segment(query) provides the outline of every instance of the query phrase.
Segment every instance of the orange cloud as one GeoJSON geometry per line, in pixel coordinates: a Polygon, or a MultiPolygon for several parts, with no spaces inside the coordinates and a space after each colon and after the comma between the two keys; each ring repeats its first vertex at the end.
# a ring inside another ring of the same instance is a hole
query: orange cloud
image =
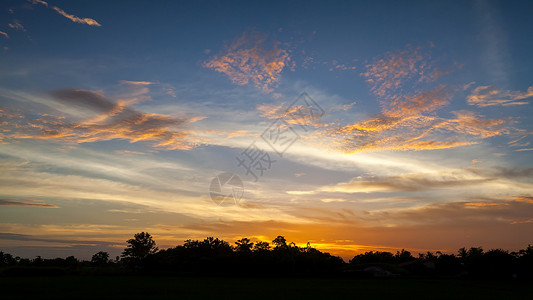
{"type": "Polygon", "coordinates": [[[464,203],[465,207],[470,208],[482,208],[486,207],[495,206],[509,205],[509,203],[501,202],[466,202],[468,203],[464,203]]]}
{"type": "Polygon", "coordinates": [[[288,52],[278,47],[279,43],[274,41],[271,47],[266,46],[266,36],[254,32],[250,34],[244,33],[242,37],[236,39],[230,45],[225,47],[220,53],[204,63],[203,66],[225,74],[229,77],[232,82],[239,85],[245,85],[251,82],[258,88],[268,93],[272,92],[279,82],[280,74],[290,60],[288,52]]]}
{"type": "Polygon", "coordinates": [[[474,89],[471,94],[467,97],[467,101],[469,105],[474,105],[479,107],[483,107],[499,105],[505,106],[518,105],[523,105],[530,103],[527,101],[517,101],[533,97],[533,86],[529,87],[526,92],[513,91],[507,90],[500,90],[494,87],[490,86],[479,86],[474,89]]]}
{"type": "Polygon", "coordinates": [[[282,103],[278,105],[268,104],[262,104],[257,106],[261,116],[270,119],[277,119],[281,118],[290,124],[296,125],[309,126],[319,127],[321,123],[319,117],[309,113],[303,113],[312,109],[312,107],[308,106],[300,105],[296,105],[289,107],[285,107],[285,103],[282,103]]]}
{"type": "Polygon", "coordinates": [[[533,223],[533,219],[526,219],[528,220],[518,221],[512,221],[511,224],[522,224],[529,223],[533,223]]]}
{"type": "MultiPolygon", "coordinates": [[[[308,94],[304,92],[289,106],[285,108],[285,103],[281,103],[276,105],[272,104],[262,104],[257,106],[261,116],[270,119],[282,119],[290,124],[303,126],[322,127],[327,126],[321,122],[320,118],[324,115],[325,112],[308,94]]],[[[341,106],[341,109],[345,109],[348,106],[341,106]]]]}
{"type": "Polygon", "coordinates": [[[70,14],[67,13],[58,7],[57,6],[53,6],[52,9],[53,9],[60,14],[65,17],[76,23],[86,24],[92,26],[102,26],[96,20],[89,18],[80,18],[74,15],[70,14]]]}
{"type": "Polygon", "coordinates": [[[85,112],[89,111],[93,113],[95,117],[80,121],[76,120],[63,120],[44,117],[40,118],[30,119],[20,116],[12,119],[7,134],[10,138],[27,139],[58,139],[80,143],[103,141],[118,139],[128,140],[132,143],[142,141],[148,141],[153,142],[155,147],[161,147],[167,149],[178,149],[185,150],[190,149],[198,143],[184,126],[191,119],[182,119],[160,114],[150,114],[137,111],[127,106],[123,103],[115,103],[96,92],[85,90],[72,89],[56,91],[51,93],[56,101],[74,109],[81,109],[85,112]]]}
{"type": "Polygon", "coordinates": [[[48,7],[48,3],[42,0],[32,0],[32,2],[31,0],[32,4],[41,4],[47,7],[48,7]]]}
{"type": "Polygon", "coordinates": [[[393,117],[398,117],[415,116],[424,113],[429,113],[434,112],[439,108],[449,104],[450,94],[446,86],[440,84],[440,86],[413,96],[401,97],[395,97],[395,99],[387,104],[383,114],[393,117]]]}
{"type": "Polygon", "coordinates": [[[482,138],[486,138],[501,135],[505,135],[510,133],[510,127],[506,126],[509,122],[513,122],[509,119],[482,119],[475,112],[464,110],[452,112],[456,117],[455,119],[442,119],[439,123],[432,125],[438,129],[444,129],[450,132],[455,132],[463,134],[467,136],[478,136],[482,138]]]}
{"type": "MultiPolygon", "coordinates": [[[[466,204],[475,202],[454,202],[431,204],[415,207],[362,212],[355,210],[353,214],[341,209],[294,209],[294,215],[299,218],[304,217],[312,222],[298,223],[283,221],[274,221],[246,222],[238,221],[186,224],[174,230],[187,230],[198,236],[193,239],[202,238],[213,233],[227,240],[236,240],[241,237],[248,237],[254,240],[263,240],[270,241],[278,235],[283,235],[289,241],[304,245],[308,241],[315,247],[348,258],[367,249],[384,249],[388,251],[410,245],[410,251],[433,251],[454,252],[461,247],[472,245],[481,245],[485,247],[503,247],[508,248],[523,247],[522,242],[530,237],[532,233],[532,226],[524,227],[519,231],[514,227],[531,220],[533,205],[514,201],[503,202],[499,199],[493,199],[494,203],[507,203],[507,205],[489,205],[476,207],[466,204]]],[[[485,200],[484,203],[491,203],[492,200],[485,200]]],[[[342,207],[346,201],[337,204],[342,207]]]]}
{"type": "MultiPolygon", "coordinates": [[[[452,96],[452,90],[445,85],[438,85],[425,91],[408,94],[404,90],[413,90],[422,83],[430,83],[445,73],[435,69],[432,65],[429,54],[419,48],[387,53],[384,58],[377,59],[375,63],[367,65],[367,72],[362,74],[371,85],[371,92],[377,96],[382,108],[381,113],[373,115],[366,119],[347,125],[325,130],[321,135],[333,140],[332,144],[336,145],[341,151],[349,153],[368,151],[401,151],[447,149],[479,143],[481,139],[496,136],[510,134],[513,129],[509,124],[514,122],[510,118],[502,119],[485,119],[480,115],[467,111],[454,111],[455,118],[442,118],[437,115],[437,111],[449,104],[452,96]]],[[[525,97],[525,93],[513,97],[525,97]]]]}
{"type": "Polygon", "coordinates": [[[6,32],[0,31],[0,35],[4,36],[5,38],[9,38],[9,36],[6,32]]]}
{"type": "MultiPolygon", "coordinates": [[[[56,6],[52,6],[53,11],[54,10],[63,16],[67,18],[76,23],[86,24],[92,26],[102,26],[96,20],[89,18],[80,18],[74,15],[66,13],[65,11],[60,8],[56,6]]],[[[35,4],[40,4],[47,7],[49,6],[48,3],[42,0],[31,0],[32,4],[37,5],[35,4]]]]}
{"type": "Polygon", "coordinates": [[[384,97],[395,98],[403,85],[408,82],[414,85],[418,83],[432,81],[438,77],[442,73],[432,66],[429,59],[430,55],[420,47],[414,49],[410,48],[396,52],[387,52],[384,57],[377,60],[373,63],[367,65],[367,72],[360,74],[367,78],[367,82],[371,84],[371,92],[380,97],[384,97]]]}
{"type": "Polygon", "coordinates": [[[444,86],[440,86],[428,91],[412,96],[398,97],[390,103],[384,104],[383,112],[372,116],[366,120],[359,121],[350,125],[330,129],[325,131],[325,136],[332,136],[339,141],[341,150],[345,152],[382,151],[390,150],[397,151],[424,150],[444,149],[475,144],[479,142],[471,139],[472,136],[483,138],[510,133],[504,126],[508,120],[481,119],[475,115],[464,112],[456,112],[457,119],[444,119],[434,115],[437,109],[448,104],[450,96],[448,89],[444,86]]]}

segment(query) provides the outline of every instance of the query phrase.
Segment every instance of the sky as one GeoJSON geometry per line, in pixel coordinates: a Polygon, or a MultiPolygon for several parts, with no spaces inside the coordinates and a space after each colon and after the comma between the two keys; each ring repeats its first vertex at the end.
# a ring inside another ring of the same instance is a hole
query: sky
{"type": "Polygon", "coordinates": [[[404,248],[414,253],[430,251],[453,253],[463,246],[520,250],[533,243],[533,108],[533,40],[531,36],[533,4],[528,1],[114,1],[9,0],[0,2],[0,250],[23,257],[76,257],[86,259],[100,250],[118,256],[134,233],[148,231],[161,249],[177,246],[185,240],[216,236],[231,243],[245,236],[254,241],[271,241],[279,234],[301,246],[309,242],[315,248],[348,259],[367,250],[394,251],[404,248]]]}

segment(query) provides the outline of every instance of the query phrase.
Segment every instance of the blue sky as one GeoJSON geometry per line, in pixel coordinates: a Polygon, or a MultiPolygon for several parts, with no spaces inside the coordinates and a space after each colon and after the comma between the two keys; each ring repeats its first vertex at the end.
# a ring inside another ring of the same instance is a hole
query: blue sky
{"type": "Polygon", "coordinates": [[[318,248],[347,258],[367,249],[453,251],[466,245],[518,249],[531,242],[533,206],[531,123],[533,89],[530,29],[533,6],[527,1],[371,1],[290,1],[219,1],[31,1],[13,0],[0,3],[0,166],[0,248],[13,254],[31,257],[37,255],[87,257],[102,249],[118,255],[131,234],[148,230],[163,249],[182,243],[184,239],[216,236],[231,241],[246,237],[269,242],[279,234],[300,245],[309,242],[318,248]],[[242,179],[244,194],[237,204],[218,205],[210,198],[209,187],[216,176],[227,171],[242,179]],[[280,156],[264,137],[268,127],[299,137],[280,156]],[[236,160],[253,149],[257,145],[264,169],[254,176],[236,160]]]}

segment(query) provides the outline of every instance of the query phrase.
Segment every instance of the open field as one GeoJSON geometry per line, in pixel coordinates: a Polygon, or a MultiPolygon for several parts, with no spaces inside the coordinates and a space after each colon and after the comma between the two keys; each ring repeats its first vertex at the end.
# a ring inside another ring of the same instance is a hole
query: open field
{"type": "Polygon", "coordinates": [[[200,277],[191,278],[181,277],[142,277],[138,276],[114,277],[57,276],[59,277],[0,277],[1,299],[168,299],[285,299],[533,299],[533,289],[525,282],[504,282],[453,280],[408,279],[336,279],[298,278],[230,278],[200,277]]]}

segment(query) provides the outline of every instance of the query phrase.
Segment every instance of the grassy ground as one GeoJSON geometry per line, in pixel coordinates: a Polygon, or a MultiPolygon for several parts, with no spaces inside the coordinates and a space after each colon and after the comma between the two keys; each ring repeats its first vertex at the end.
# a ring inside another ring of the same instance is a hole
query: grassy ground
{"type": "Polygon", "coordinates": [[[402,279],[299,279],[256,278],[195,278],[173,277],[109,277],[62,276],[58,277],[0,277],[0,299],[153,299],[231,299],[340,299],[533,299],[533,289],[526,282],[497,282],[454,280],[402,279]]]}

